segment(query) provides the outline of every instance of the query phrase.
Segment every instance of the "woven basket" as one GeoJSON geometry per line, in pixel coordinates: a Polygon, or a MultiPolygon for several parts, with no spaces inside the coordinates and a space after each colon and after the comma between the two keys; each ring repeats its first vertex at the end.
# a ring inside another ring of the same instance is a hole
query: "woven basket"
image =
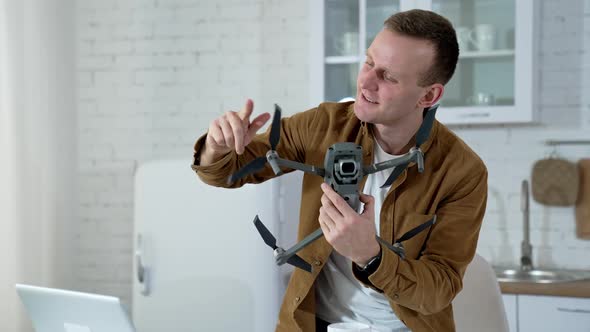
{"type": "Polygon", "coordinates": [[[533,165],[531,182],[533,198],[539,203],[552,206],[571,206],[575,204],[578,195],[579,185],[579,170],[576,164],[564,159],[557,158],[541,159],[533,165]]]}

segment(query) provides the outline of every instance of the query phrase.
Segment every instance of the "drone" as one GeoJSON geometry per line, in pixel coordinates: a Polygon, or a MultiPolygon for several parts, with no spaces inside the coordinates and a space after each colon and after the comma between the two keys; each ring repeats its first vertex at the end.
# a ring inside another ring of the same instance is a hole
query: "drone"
{"type": "MultiPolygon", "coordinates": [[[[281,109],[276,103],[269,137],[270,149],[266,154],[251,161],[229,177],[228,183],[233,183],[244,176],[257,172],[269,164],[276,176],[284,174],[281,167],[293,169],[323,177],[324,181],[334,189],[354,210],[358,211],[361,203],[359,196],[359,186],[364,176],[391,168],[394,169],[381,188],[389,187],[408,166],[411,162],[415,162],[421,174],[424,170],[424,154],[420,147],[429,137],[438,105],[425,109],[423,122],[416,134],[416,144],[405,154],[390,160],[366,166],[362,166],[362,146],[349,142],[336,143],[329,147],[326,153],[323,168],[281,158],[276,150],[280,137],[281,109]]],[[[323,235],[322,228],[318,229],[287,250],[277,246],[277,240],[256,215],[253,222],[266,245],[273,249],[276,264],[280,266],[287,263],[308,272],[312,272],[311,265],[296,254],[301,250],[323,235]]],[[[376,240],[398,255],[403,259],[405,258],[405,250],[402,243],[428,228],[436,222],[436,215],[432,219],[412,229],[403,235],[392,244],[376,235],[376,240]]]]}

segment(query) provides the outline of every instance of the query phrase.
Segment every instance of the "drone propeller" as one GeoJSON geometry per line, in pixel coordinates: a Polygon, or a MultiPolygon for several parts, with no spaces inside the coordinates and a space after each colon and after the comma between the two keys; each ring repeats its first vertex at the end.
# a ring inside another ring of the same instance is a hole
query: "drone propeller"
{"type": "Polygon", "coordinates": [[[310,273],[312,272],[312,269],[310,264],[297,255],[295,255],[290,257],[287,261],[287,263],[310,273]]]}
{"type": "Polygon", "coordinates": [[[433,218],[415,227],[404,234],[397,240],[394,242],[399,243],[409,240],[426,229],[436,223],[437,216],[435,215],[434,214],[433,218]]]}
{"type": "Polygon", "coordinates": [[[272,234],[264,225],[260,220],[256,214],[254,221],[254,224],[263,239],[264,242],[270,247],[274,250],[278,248],[276,244],[276,239],[272,234]]]}
{"type": "MultiPolygon", "coordinates": [[[[438,105],[436,105],[424,111],[425,112],[422,125],[421,125],[416,134],[416,143],[415,148],[419,149],[422,144],[427,141],[430,135],[431,130],[433,126],[435,115],[438,105]]],[[[394,168],[394,169],[386,181],[380,188],[390,187],[392,184],[407,167],[410,163],[404,163],[394,168]]],[[[417,155],[419,167],[423,169],[423,157],[420,150],[417,155]]]]}
{"type": "Polygon", "coordinates": [[[385,183],[381,186],[381,189],[391,186],[391,185],[407,167],[410,163],[404,163],[395,167],[390,175],[387,179],[385,183]]]}
{"type": "Polygon", "coordinates": [[[275,157],[278,157],[274,151],[279,142],[280,134],[281,108],[275,103],[275,111],[273,117],[269,139],[271,150],[268,152],[266,157],[259,157],[251,161],[229,177],[228,182],[230,184],[247,175],[254,173],[263,168],[267,161],[278,176],[281,172],[275,157]]]}
{"type": "Polygon", "coordinates": [[[416,147],[421,146],[424,142],[428,140],[434,121],[436,112],[439,105],[438,104],[426,110],[425,109],[425,114],[423,119],[423,123],[419,129],[416,135],[416,147]]]}
{"type": "MultiPolygon", "coordinates": [[[[257,215],[254,220],[254,224],[263,239],[264,242],[276,252],[277,248],[279,250],[279,254],[285,251],[276,245],[276,239],[268,229],[264,225],[260,220],[257,215]]],[[[310,264],[297,255],[292,255],[287,261],[287,263],[299,268],[308,272],[312,271],[310,264]]]]}
{"type": "Polygon", "coordinates": [[[238,179],[262,169],[267,161],[266,157],[258,157],[247,164],[242,168],[235,173],[233,173],[230,177],[228,181],[229,184],[233,183],[238,179]]]}
{"type": "Polygon", "coordinates": [[[271,150],[276,150],[276,145],[277,147],[280,137],[281,113],[281,109],[276,103],[275,105],[275,111],[273,116],[273,120],[271,126],[271,130],[269,140],[271,146],[271,150]]]}
{"type": "Polygon", "coordinates": [[[408,231],[392,244],[389,243],[378,236],[376,236],[377,241],[385,246],[398,255],[404,260],[406,256],[405,249],[402,243],[403,242],[408,240],[420,233],[429,227],[436,223],[436,215],[434,215],[432,219],[408,231]]]}

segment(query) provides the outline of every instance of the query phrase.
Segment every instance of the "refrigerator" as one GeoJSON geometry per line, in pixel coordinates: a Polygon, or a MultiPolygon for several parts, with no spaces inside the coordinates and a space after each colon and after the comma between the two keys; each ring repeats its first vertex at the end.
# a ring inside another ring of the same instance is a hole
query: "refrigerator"
{"type": "Polygon", "coordinates": [[[275,264],[273,252],[262,240],[252,222],[257,215],[285,248],[295,244],[299,212],[301,175],[296,172],[255,185],[247,185],[237,189],[218,188],[204,184],[191,168],[191,160],[159,160],[142,164],[135,173],[134,242],[132,317],[139,332],[173,331],[177,332],[194,331],[271,331],[275,328],[282,296],[292,268],[287,265],[279,267],[275,264]]]}

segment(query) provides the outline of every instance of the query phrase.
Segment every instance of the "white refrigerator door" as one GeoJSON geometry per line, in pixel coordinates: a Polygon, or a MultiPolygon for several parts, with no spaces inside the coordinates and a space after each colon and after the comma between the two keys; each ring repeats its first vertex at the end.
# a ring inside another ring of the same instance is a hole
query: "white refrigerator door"
{"type": "Polygon", "coordinates": [[[201,182],[190,166],[191,162],[186,160],[172,160],[151,162],[143,165],[137,171],[135,181],[135,212],[134,216],[135,256],[133,275],[133,320],[139,332],[183,331],[271,331],[275,328],[280,302],[279,270],[274,261],[272,250],[264,244],[252,221],[257,214],[273,234],[278,237],[278,180],[271,180],[259,185],[247,185],[239,189],[224,189],[209,186],[201,182]],[[140,265],[145,267],[144,282],[140,283],[137,275],[140,265]]]}

